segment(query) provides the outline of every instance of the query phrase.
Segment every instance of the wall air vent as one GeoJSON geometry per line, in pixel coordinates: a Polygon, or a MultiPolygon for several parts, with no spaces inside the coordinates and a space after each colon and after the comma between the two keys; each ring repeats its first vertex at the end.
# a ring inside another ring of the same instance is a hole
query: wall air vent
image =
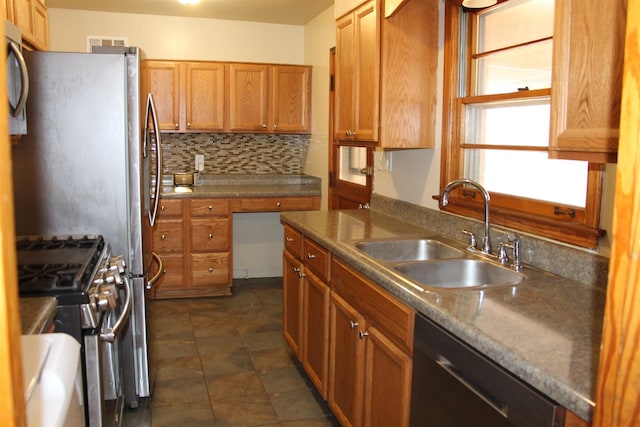
{"type": "Polygon", "coordinates": [[[86,51],[91,52],[93,46],[112,47],[110,46],[123,47],[128,46],[128,37],[122,37],[102,36],[86,35],[86,51]]]}

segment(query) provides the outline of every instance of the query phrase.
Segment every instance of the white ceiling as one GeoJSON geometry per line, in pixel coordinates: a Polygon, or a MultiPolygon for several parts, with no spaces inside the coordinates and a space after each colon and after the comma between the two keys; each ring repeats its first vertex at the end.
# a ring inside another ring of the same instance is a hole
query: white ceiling
{"type": "Polygon", "coordinates": [[[201,0],[199,4],[190,6],[182,5],[176,0],[46,0],[47,8],[58,8],[113,12],[146,14],[209,18],[295,25],[303,25],[333,4],[335,0],[201,0]]]}

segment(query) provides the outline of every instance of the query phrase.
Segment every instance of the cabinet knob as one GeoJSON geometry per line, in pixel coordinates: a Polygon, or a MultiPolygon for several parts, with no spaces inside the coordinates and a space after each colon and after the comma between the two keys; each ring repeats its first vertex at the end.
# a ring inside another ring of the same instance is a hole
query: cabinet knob
{"type": "Polygon", "coordinates": [[[179,129],[179,125],[177,122],[174,126],[176,130],[179,129]]]}
{"type": "Polygon", "coordinates": [[[208,208],[208,210],[213,210],[213,206],[211,205],[209,205],[208,208]]]}
{"type": "Polygon", "coordinates": [[[286,242],[290,243],[295,241],[295,239],[290,237],[286,237],[285,240],[286,242]]]}
{"type": "Polygon", "coordinates": [[[298,273],[301,271],[300,268],[296,267],[293,267],[293,272],[298,273]]]}
{"type": "Polygon", "coordinates": [[[210,273],[213,272],[214,269],[211,267],[210,266],[208,270],[210,273]]]}
{"type": "Polygon", "coordinates": [[[358,322],[350,321],[350,327],[351,329],[355,329],[359,324],[358,322]]]}
{"type": "Polygon", "coordinates": [[[262,124],[262,128],[265,129],[267,128],[267,125],[266,124],[262,124]]]}
{"type": "Polygon", "coordinates": [[[306,274],[302,272],[299,272],[298,274],[299,278],[302,278],[306,277],[306,274]]]}
{"type": "Polygon", "coordinates": [[[211,239],[213,239],[213,234],[209,233],[211,234],[208,234],[208,238],[211,239]]]}
{"type": "Polygon", "coordinates": [[[163,205],[161,205],[160,210],[163,211],[165,210],[165,206],[163,205]]]}
{"type": "Polygon", "coordinates": [[[307,256],[307,258],[310,260],[315,259],[318,257],[314,254],[310,253],[307,256]]]}
{"type": "Polygon", "coordinates": [[[273,126],[274,131],[276,128],[277,130],[277,126],[275,123],[273,126]]]}
{"type": "Polygon", "coordinates": [[[276,205],[277,207],[281,207],[281,202],[277,202],[276,205]]]}
{"type": "Polygon", "coordinates": [[[358,334],[360,339],[362,339],[366,338],[369,334],[368,332],[361,331],[360,330],[358,334]]]}
{"type": "Polygon", "coordinates": [[[161,237],[161,240],[165,240],[166,239],[166,235],[164,234],[163,234],[159,237],[161,237]]]}
{"type": "Polygon", "coordinates": [[[187,123],[187,128],[191,128],[191,123],[187,123]]]}

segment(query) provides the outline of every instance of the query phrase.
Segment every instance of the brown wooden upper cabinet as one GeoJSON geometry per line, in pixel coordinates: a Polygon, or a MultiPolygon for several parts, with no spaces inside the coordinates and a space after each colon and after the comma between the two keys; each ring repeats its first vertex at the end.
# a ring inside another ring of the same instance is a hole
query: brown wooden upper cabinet
{"type": "Polygon", "coordinates": [[[369,0],[336,20],[335,130],[334,139],[341,141],[371,142],[382,148],[430,148],[435,146],[437,46],[438,22],[438,2],[429,0],[394,0],[385,5],[385,0],[369,0]]]}
{"type": "Polygon", "coordinates": [[[229,67],[230,92],[229,97],[229,131],[284,133],[310,133],[311,103],[311,67],[305,66],[232,63],[229,67]]]}
{"type": "Polygon", "coordinates": [[[225,64],[213,62],[143,61],[142,81],[143,93],[151,92],[154,96],[160,129],[167,131],[224,131],[225,81],[225,64]]]}
{"type": "Polygon", "coordinates": [[[611,163],[617,160],[622,83],[624,40],[627,0],[593,0],[587,8],[578,0],[555,0],[554,46],[552,72],[551,107],[550,158],[584,160],[599,163],[611,163]]]}
{"type": "Polygon", "coordinates": [[[23,40],[26,45],[37,50],[49,50],[49,39],[48,16],[47,8],[43,0],[6,0],[5,6],[6,18],[20,28],[23,40]]]}
{"type": "Polygon", "coordinates": [[[309,133],[311,112],[311,66],[244,63],[227,63],[208,61],[179,61],[147,60],[143,62],[142,81],[142,93],[151,92],[154,96],[160,129],[164,131],[185,132],[232,132],[309,133]]]}

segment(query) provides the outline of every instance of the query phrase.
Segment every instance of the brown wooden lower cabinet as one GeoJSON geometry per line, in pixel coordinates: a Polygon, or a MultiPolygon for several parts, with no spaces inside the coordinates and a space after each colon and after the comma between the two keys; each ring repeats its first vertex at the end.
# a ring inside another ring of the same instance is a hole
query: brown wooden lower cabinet
{"type": "MultiPolygon", "coordinates": [[[[326,400],[327,392],[329,332],[329,302],[330,288],[310,267],[285,248],[283,255],[283,332],[285,339],[294,351],[308,375],[322,397],[326,400]]],[[[285,238],[303,239],[300,234],[291,229],[285,229],[285,238]]]]}
{"type": "Polygon", "coordinates": [[[283,334],[321,395],[326,401],[342,426],[408,426],[411,378],[414,311],[337,259],[323,247],[290,226],[284,225],[285,249],[283,256],[283,334]]]}

